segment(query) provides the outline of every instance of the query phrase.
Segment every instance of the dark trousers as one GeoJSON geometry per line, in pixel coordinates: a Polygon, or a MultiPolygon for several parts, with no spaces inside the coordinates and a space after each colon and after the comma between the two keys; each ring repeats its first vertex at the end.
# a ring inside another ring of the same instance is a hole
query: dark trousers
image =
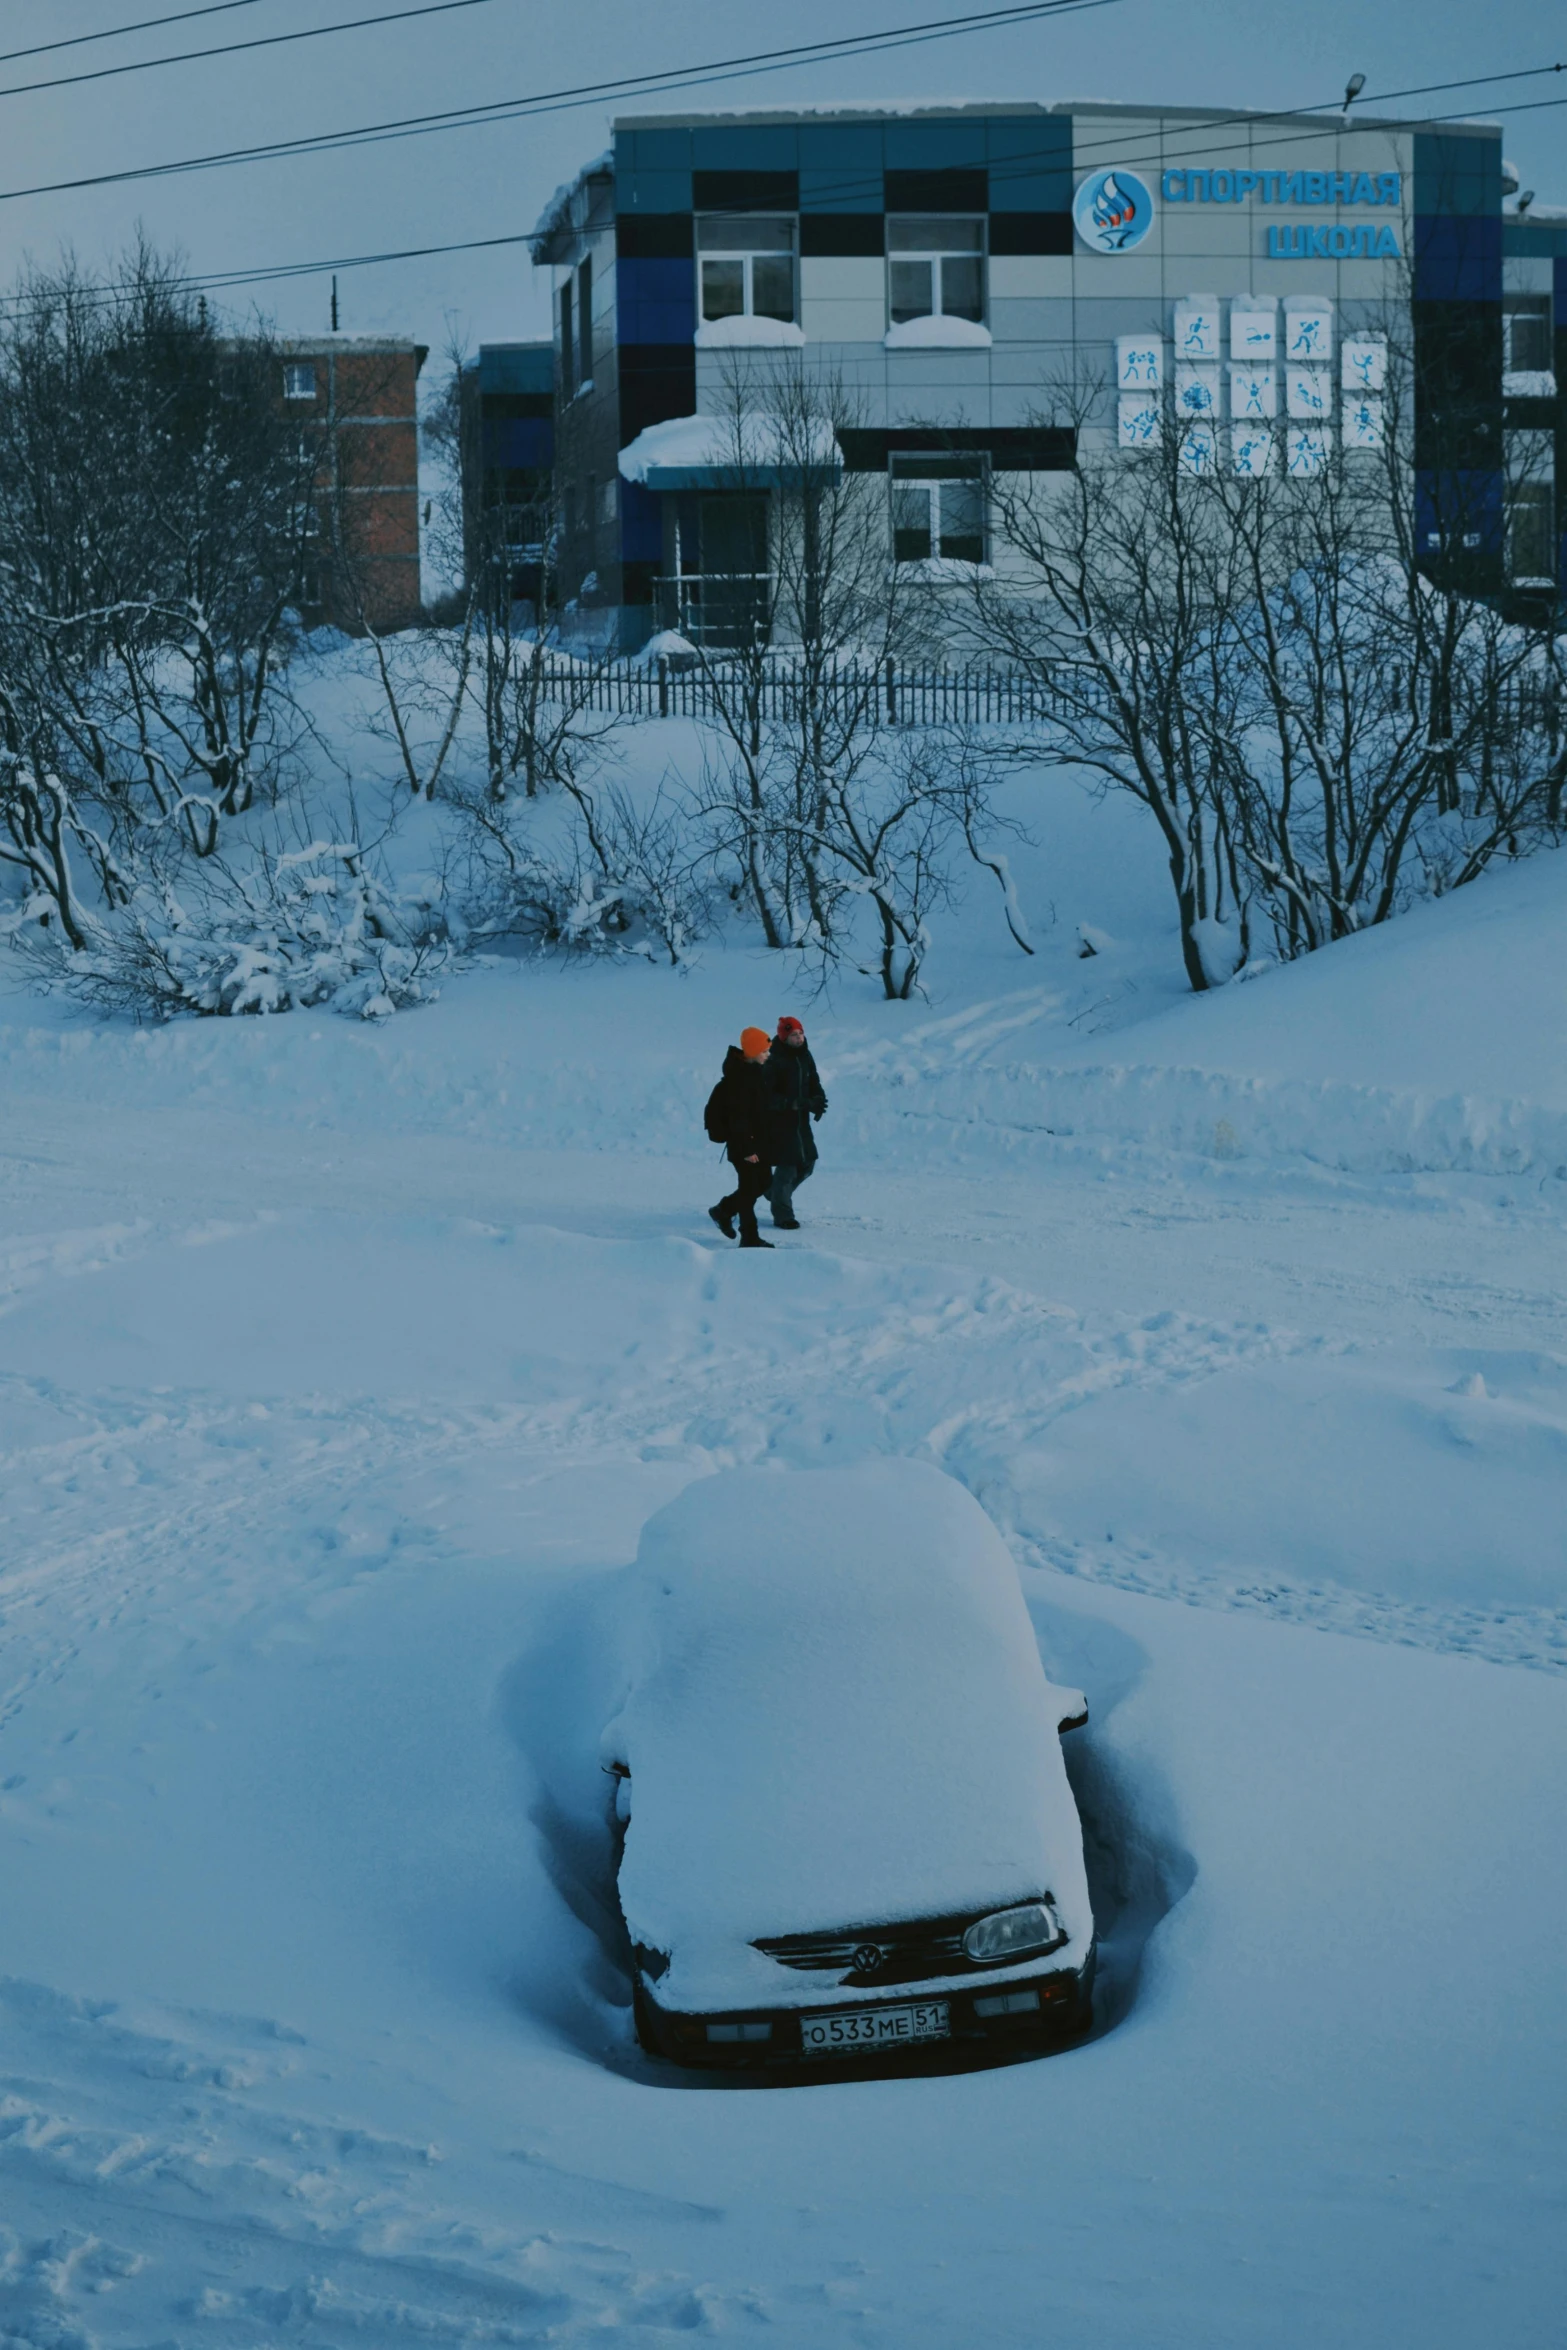
{"type": "Polygon", "coordinates": [[[781,1162],[773,1168],[769,1197],[774,1224],[786,1226],[795,1219],[793,1197],[796,1187],[808,1179],[813,1171],[812,1167],[789,1162],[781,1162]]]}
{"type": "Polygon", "coordinates": [[[735,1167],[738,1187],[720,1203],[720,1212],[730,1216],[737,1216],[742,1240],[758,1238],[756,1207],[757,1200],[769,1191],[773,1171],[765,1161],[752,1162],[732,1158],[731,1162],[735,1167]]]}

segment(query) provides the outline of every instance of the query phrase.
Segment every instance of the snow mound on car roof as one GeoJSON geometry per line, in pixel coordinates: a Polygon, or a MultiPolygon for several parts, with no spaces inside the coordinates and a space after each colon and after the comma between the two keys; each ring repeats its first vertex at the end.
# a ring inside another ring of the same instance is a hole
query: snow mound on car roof
{"type": "Polygon", "coordinates": [[[890,1460],[823,1472],[728,1472],[694,1484],[645,1526],[633,1579],[639,1605],[630,1696],[604,1747],[632,1770],[632,1816],[620,1875],[631,1938],[673,1956],[658,1996],[672,2007],[820,1997],[822,1990],[750,1949],[755,1936],[860,1926],[995,1907],[1053,1892],[1073,1941],[1062,1957],[1082,1962],[1091,1930],[1079,1824],[1059,1751],[1059,1705],[1044,1673],[1012,1561],[996,1529],[967,1491],[934,1468],[890,1460]]]}

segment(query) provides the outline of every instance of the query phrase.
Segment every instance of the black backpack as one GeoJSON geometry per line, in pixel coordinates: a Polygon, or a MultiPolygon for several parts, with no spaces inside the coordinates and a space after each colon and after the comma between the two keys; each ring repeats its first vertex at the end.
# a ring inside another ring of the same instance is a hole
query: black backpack
{"type": "Polygon", "coordinates": [[[727,1103],[725,1097],[725,1081],[721,1078],[710,1093],[704,1112],[704,1126],[708,1139],[716,1144],[722,1145],[728,1142],[727,1103]]]}

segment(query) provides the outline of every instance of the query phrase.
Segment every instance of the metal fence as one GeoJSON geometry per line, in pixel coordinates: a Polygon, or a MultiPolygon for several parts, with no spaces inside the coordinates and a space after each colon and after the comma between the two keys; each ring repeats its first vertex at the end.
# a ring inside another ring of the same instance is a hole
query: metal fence
{"type": "MultiPolygon", "coordinates": [[[[757,674],[721,660],[659,659],[655,662],[574,659],[545,655],[541,683],[546,698],[605,713],[636,717],[713,719],[726,714],[767,722],[798,720],[808,691],[813,708],[878,726],[919,728],[961,724],[1002,725],[1048,722],[1097,698],[1092,681],[1063,662],[1053,678],[981,665],[956,668],[901,663],[841,664],[823,678],[803,679],[797,665],[772,659],[757,674]]],[[[1526,677],[1509,681],[1484,719],[1499,729],[1545,729],[1556,743],[1566,714],[1554,680],[1526,677]]],[[[1409,689],[1399,672],[1390,670],[1382,679],[1391,700],[1398,702],[1409,689]]]]}
{"type": "Polygon", "coordinates": [[[1047,719],[1058,714],[1059,698],[1045,680],[991,667],[942,668],[899,663],[843,664],[806,684],[796,666],[771,661],[756,675],[721,661],[684,662],[662,658],[653,663],[602,662],[597,664],[546,657],[541,684],[547,697],[626,716],[712,718],[744,707],[765,722],[797,720],[808,692],[813,707],[861,715],[861,722],[887,726],[925,727],[949,724],[1010,724],[1047,719]]]}

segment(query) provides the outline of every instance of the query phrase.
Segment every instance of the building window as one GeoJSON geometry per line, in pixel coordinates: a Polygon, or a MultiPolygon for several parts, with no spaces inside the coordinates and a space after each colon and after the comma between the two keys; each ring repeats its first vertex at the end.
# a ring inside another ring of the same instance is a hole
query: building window
{"type": "Polygon", "coordinates": [[[1554,453],[1552,432],[1545,430],[1510,431],[1505,438],[1506,477],[1506,563],[1508,576],[1516,582],[1552,583],[1556,574],[1554,453]]]}
{"type": "Polygon", "coordinates": [[[316,397],[316,368],[311,362],[294,362],[285,364],[283,370],[283,392],[285,400],[314,401],[316,397]]]}
{"type": "Polygon", "coordinates": [[[1522,373],[1545,374],[1552,370],[1550,296],[1542,294],[1535,296],[1509,296],[1504,299],[1503,314],[1505,345],[1504,368],[1508,374],[1522,373]]]}
{"type": "Polygon", "coordinates": [[[983,457],[892,455],[890,487],[894,561],[901,564],[940,560],[979,565],[986,558],[986,462],[983,457]]]}
{"type": "Polygon", "coordinates": [[[1553,544],[1554,503],[1551,483],[1530,483],[1517,490],[1509,501],[1507,524],[1507,565],[1509,577],[1516,583],[1554,584],[1555,550],[1553,544]]]}
{"type": "Polygon", "coordinates": [[[795,324],[795,264],[796,226],[792,217],[721,215],[698,218],[696,229],[699,260],[701,316],[705,323],[749,314],[795,324]]]}
{"type": "Polygon", "coordinates": [[[593,376],[592,269],[591,258],[582,260],[576,274],[576,300],[579,352],[578,375],[578,389],[585,389],[591,384],[593,376]]]}
{"type": "Polygon", "coordinates": [[[983,324],[985,308],[985,231],[983,219],[935,215],[892,217],[887,222],[889,309],[893,326],[935,314],[983,324]]]}

